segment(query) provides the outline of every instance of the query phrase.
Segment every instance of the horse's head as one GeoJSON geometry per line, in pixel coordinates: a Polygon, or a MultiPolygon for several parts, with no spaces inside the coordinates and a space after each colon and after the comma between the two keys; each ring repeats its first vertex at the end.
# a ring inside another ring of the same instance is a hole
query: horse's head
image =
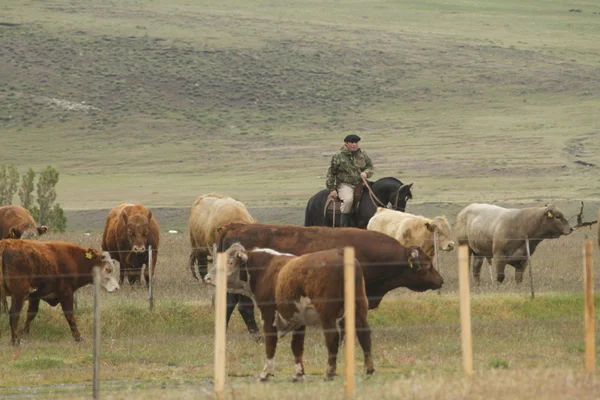
{"type": "Polygon", "coordinates": [[[405,212],[405,211],[408,200],[412,199],[412,195],[411,188],[413,183],[408,184],[402,184],[391,198],[390,202],[391,204],[391,208],[397,211],[405,212]]]}

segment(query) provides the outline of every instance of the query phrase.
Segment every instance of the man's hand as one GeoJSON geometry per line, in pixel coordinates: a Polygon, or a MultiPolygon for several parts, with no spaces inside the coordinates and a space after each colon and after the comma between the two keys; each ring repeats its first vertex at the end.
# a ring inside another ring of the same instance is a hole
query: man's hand
{"type": "Polygon", "coordinates": [[[337,196],[337,189],[336,191],[335,189],[331,191],[329,195],[330,197],[335,199],[337,196]]]}
{"type": "Polygon", "coordinates": [[[361,178],[366,179],[367,177],[367,173],[365,172],[361,172],[360,175],[361,178]]]}

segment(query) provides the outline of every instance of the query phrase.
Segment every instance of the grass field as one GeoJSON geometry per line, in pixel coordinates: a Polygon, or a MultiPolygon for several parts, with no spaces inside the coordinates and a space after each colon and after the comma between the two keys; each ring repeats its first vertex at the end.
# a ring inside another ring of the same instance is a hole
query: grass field
{"type": "Polygon", "coordinates": [[[600,25],[600,5],[588,0],[572,5],[557,1],[450,1],[397,2],[387,1],[297,2],[224,0],[219,2],[151,1],[92,2],[3,0],[0,86],[1,162],[39,169],[51,163],[61,172],[58,201],[67,209],[107,208],[122,200],[137,200],[152,206],[187,207],[196,195],[210,191],[226,192],[254,207],[300,206],[323,185],[328,159],[348,132],[359,132],[377,167],[376,177],[393,176],[414,184],[415,202],[592,200],[599,198],[597,168],[575,164],[575,160],[600,164],[597,117],[600,95],[598,90],[600,25]]]}
{"type": "MultiPolygon", "coordinates": [[[[379,309],[369,312],[369,322],[373,331],[373,348],[376,373],[371,379],[363,378],[361,352],[357,349],[358,398],[394,398],[399,393],[412,398],[503,398],[514,389],[519,391],[515,398],[593,398],[598,392],[598,381],[583,373],[584,348],[583,333],[583,272],[580,246],[587,232],[580,230],[567,237],[543,242],[532,258],[536,296],[532,301],[528,281],[519,287],[512,281],[514,269],[507,267],[507,283],[495,288],[485,265],[480,286],[472,288],[472,309],[475,377],[472,381],[462,379],[456,252],[443,253],[439,261],[445,282],[441,292],[414,293],[400,288],[387,295],[379,309]]],[[[190,247],[184,234],[164,236],[160,250],[155,281],[155,310],[149,311],[146,290],[126,285],[116,294],[101,293],[101,373],[103,398],[209,398],[212,389],[214,322],[211,300],[212,289],[194,281],[186,264],[190,247]]],[[[93,319],[91,286],[79,291],[78,324],[85,341],[79,345],[74,344],[60,308],[51,308],[44,304],[24,344],[17,349],[9,345],[8,318],[0,317],[0,397],[25,396],[77,398],[90,396],[92,371],[92,329],[93,319]]],[[[329,383],[322,380],[327,355],[322,336],[318,329],[309,329],[305,352],[305,360],[309,384],[293,386],[290,382],[294,364],[287,336],[281,340],[276,359],[278,373],[269,385],[257,385],[256,378],[264,363],[264,346],[251,339],[236,311],[228,333],[227,390],[232,397],[255,398],[293,398],[308,396],[342,398],[343,377],[329,383]]],[[[59,239],[99,247],[100,234],[52,234],[46,239],[59,239]]],[[[338,362],[339,374],[343,371],[343,358],[338,362]]],[[[600,254],[595,248],[596,260],[600,254]]]]}
{"type": "MultiPolygon", "coordinates": [[[[49,237],[97,246],[107,210],[122,201],[139,201],[152,208],[163,232],[157,271],[156,310],[148,312],[146,291],[125,286],[117,295],[102,294],[102,398],[208,398],[212,396],[213,336],[211,290],[193,281],[186,265],[189,249],[185,234],[166,235],[167,229],[185,230],[189,206],[197,195],[219,191],[242,200],[260,222],[302,224],[305,201],[323,186],[327,164],[347,133],[357,133],[376,166],[375,179],[390,175],[414,184],[408,211],[429,216],[446,214],[451,223],[462,206],[475,201],[520,206],[556,203],[573,219],[585,200],[585,220],[594,220],[600,203],[600,134],[597,114],[600,107],[600,5],[595,1],[520,0],[494,1],[425,0],[417,2],[381,0],[300,1],[248,0],[125,0],[121,1],[1,0],[0,25],[0,164],[16,164],[20,172],[52,165],[59,169],[58,202],[67,210],[69,233],[49,237]]],[[[536,299],[530,301],[528,282],[520,287],[511,282],[494,288],[484,265],[482,287],[472,288],[473,330],[476,378],[462,378],[455,252],[441,255],[445,285],[440,294],[393,291],[368,318],[373,330],[376,373],[370,380],[358,373],[357,398],[513,399],[597,399],[600,392],[597,375],[583,372],[583,315],[581,242],[587,237],[596,241],[596,234],[584,228],[567,237],[542,243],[532,258],[536,299]]],[[[86,342],[74,345],[60,310],[43,306],[23,347],[10,347],[7,317],[0,317],[0,397],[90,398],[92,314],[91,289],[80,290],[78,323],[86,342]]],[[[230,398],[342,398],[343,378],[325,384],[321,379],[327,357],[320,332],[311,329],[305,348],[309,384],[291,385],[292,364],[288,337],[280,342],[275,381],[265,386],[254,382],[263,365],[264,348],[250,339],[236,313],[229,331],[227,392],[230,398]]]]}

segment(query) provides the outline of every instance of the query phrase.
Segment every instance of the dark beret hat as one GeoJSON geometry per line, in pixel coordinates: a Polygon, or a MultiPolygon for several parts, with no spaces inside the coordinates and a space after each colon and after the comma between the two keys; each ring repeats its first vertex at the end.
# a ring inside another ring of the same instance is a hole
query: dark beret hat
{"type": "Polygon", "coordinates": [[[349,134],[344,138],[344,142],[355,143],[360,141],[361,139],[358,135],[354,134],[349,134]]]}

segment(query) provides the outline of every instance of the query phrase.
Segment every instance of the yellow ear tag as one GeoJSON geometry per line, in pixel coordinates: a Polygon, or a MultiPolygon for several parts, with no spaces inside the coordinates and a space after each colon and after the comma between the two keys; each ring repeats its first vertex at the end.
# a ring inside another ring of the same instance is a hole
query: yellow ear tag
{"type": "Polygon", "coordinates": [[[411,261],[409,261],[409,266],[412,270],[413,266],[413,262],[411,261]]]}
{"type": "Polygon", "coordinates": [[[85,255],[87,259],[92,259],[93,256],[91,252],[86,252],[85,255]]]}
{"type": "Polygon", "coordinates": [[[547,214],[548,219],[549,218],[553,218],[553,216],[552,212],[549,211],[547,214]]]}

